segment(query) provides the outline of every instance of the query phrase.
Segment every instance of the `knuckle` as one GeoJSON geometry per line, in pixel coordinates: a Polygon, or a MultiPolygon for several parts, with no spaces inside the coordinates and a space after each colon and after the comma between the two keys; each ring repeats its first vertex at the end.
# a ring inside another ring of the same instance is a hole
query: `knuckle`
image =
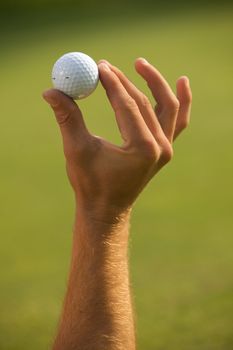
{"type": "Polygon", "coordinates": [[[137,105],[134,99],[130,97],[126,97],[128,98],[121,99],[120,101],[116,102],[116,110],[118,110],[122,111],[123,110],[127,112],[133,111],[138,109],[137,105]]]}
{"type": "Polygon", "coordinates": [[[138,151],[144,163],[154,163],[159,157],[158,147],[155,142],[152,138],[147,138],[149,139],[143,139],[138,145],[138,151]]]}
{"type": "Polygon", "coordinates": [[[167,140],[166,142],[164,142],[161,148],[161,152],[160,159],[162,160],[163,164],[166,164],[167,163],[172,159],[173,155],[173,149],[171,145],[167,140]]]}
{"type": "Polygon", "coordinates": [[[61,128],[67,127],[66,126],[66,125],[72,116],[75,111],[75,107],[71,107],[73,108],[65,109],[61,109],[55,112],[57,122],[61,128]]]}
{"type": "Polygon", "coordinates": [[[170,109],[168,110],[174,112],[172,113],[177,113],[180,107],[180,103],[178,99],[175,97],[174,97],[170,99],[167,104],[167,109],[170,109]]]}
{"type": "Polygon", "coordinates": [[[119,82],[117,78],[113,79],[111,81],[111,87],[110,92],[113,93],[116,91],[118,91],[119,87],[119,82]]]}
{"type": "Polygon", "coordinates": [[[130,97],[128,97],[125,101],[125,103],[124,103],[126,107],[126,109],[135,109],[133,108],[137,107],[137,105],[134,99],[130,97]]]}
{"type": "Polygon", "coordinates": [[[142,93],[140,100],[141,105],[144,107],[146,107],[151,106],[150,102],[147,96],[143,94],[142,93]]]}
{"type": "Polygon", "coordinates": [[[187,118],[180,120],[178,124],[179,125],[179,129],[182,130],[188,127],[189,123],[189,122],[188,118],[187,118]]]}

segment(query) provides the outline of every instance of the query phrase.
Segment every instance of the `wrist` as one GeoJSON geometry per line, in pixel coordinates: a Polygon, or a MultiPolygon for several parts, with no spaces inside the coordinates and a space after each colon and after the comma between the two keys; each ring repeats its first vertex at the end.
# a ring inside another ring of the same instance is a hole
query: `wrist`
{"type": "Polygon", "coordinates": [[[116,264],[125,268],[128,263],[128,258],[129,224],[130,214],[124,213],[119,219],[119,217],[113,221],[109,221],[105,211],[100,215],[96,216],[92,211],[89,211],[79,206],[76,211],[74,227],[73,245],[72,252],[74,262],[78,256],[82,256],[91,265],[97,265],[102,268],[110,263],[112,264],[116,264]]]}
{"type": "Polygon", "coordinates": [[[104,201],[95,201],[87,200],[89,201],[83,200],[80,196],[76,198],[76,218],[82,219],[94,224],[113,227],[120,227],[127,223],[130,219],[131,212],[132,210],[132,206],[124,206],[126,207],[115,206],[104,201]]]}
{"type": "Polygon", "coordinates": [[[76,206],[75,220],[74,227],[74,234],[84,238],[86,242],[91,240],[91,244],[100,244],[101,245],[106,242],[108,243],[115,242],[113,243],[125,244],[128,240],[129,228],[130,222],[131,208],[120,210],[117,208],[98,206],[87,206],[79,202],[76,206]]]}

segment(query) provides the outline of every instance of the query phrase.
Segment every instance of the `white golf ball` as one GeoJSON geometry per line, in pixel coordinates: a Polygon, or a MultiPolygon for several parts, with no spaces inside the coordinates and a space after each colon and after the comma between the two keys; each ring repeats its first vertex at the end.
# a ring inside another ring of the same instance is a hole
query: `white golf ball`
{"type": "Polygon", "coordinates": [[[57,89],[63,92],[74,99],[78,99],[85,98],[93,92],[97,86],[99,80],[99,76],[98,67],[94,60],[86,54],[79,52],[72,52],[64,55],[57,60],[54,65],[52,71],[52,78],[53,86],[57,89]]]}

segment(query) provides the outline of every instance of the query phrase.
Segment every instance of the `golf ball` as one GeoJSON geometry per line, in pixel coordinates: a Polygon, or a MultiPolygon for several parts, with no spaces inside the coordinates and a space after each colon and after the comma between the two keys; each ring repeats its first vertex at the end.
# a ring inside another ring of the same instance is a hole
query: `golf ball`
{"type": "Polygon", "coordinates": [[[80,52],[70,52],[60,57],[55,63],[52,70],[52,78],[53,86],[57,89],[63,92],[74,99],[81,99],[86,97],[94,91],[97,86],[99,78],[98,66],[92,58],[85,54],[80,52]]]}

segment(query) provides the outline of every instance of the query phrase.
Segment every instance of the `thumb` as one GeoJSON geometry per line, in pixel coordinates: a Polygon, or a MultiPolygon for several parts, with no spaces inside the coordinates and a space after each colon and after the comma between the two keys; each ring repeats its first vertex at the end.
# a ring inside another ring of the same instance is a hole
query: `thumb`
{"type": "Polygon", "coordinates": [[[69,97],[58,90],[54,89],[46,90],[42,95],[46,102],[50,105],[54,112],[55,116],[60,128],[64,141],[68,141],[69,139],[73,140],[78,138],[80,142],[80,138],[85,136],[88,132],[80,110],[76,103],[69,97]]]}

